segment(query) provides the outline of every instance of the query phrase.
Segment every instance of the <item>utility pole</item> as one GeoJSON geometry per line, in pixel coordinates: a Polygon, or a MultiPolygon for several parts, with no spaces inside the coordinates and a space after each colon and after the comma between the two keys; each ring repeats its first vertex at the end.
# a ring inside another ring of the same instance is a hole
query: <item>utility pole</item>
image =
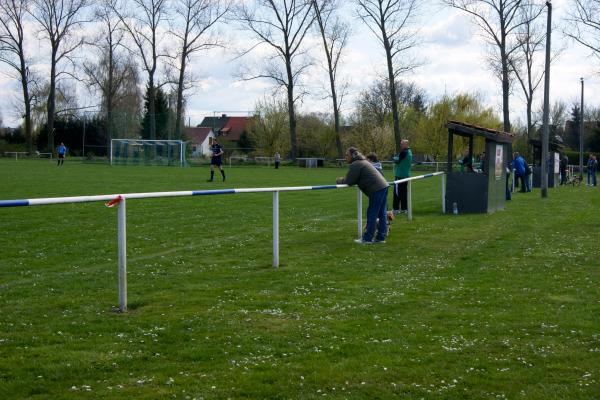
{"type": "Polygon", "coordinates": [[[581,84],[581,99],[580,110],[579,133],[579,139],[580,143],[579,156],[579,165],[580,177],[583,178],[583,146],[584,148],[583,139],[584,117],[584,77],[580,78],[581,84]]]}
{"type": "Polygon", "coordinates": [[[86,160],[85,159],[85,142],[86,124],[86,115],[84,110],[83,115],[83,129],[82,148],[82,161],[86,160]]]}
{"type": "Polygon", "coordinates": [[[543,128],[541,164],[541,198],[548,198],[548,159],[549,125],[549,107],[550,73],[551,32],[552,12],[552,5],[550,1],[546,1],[547,10],[547,25],[546,48],[545,73],[544,99],[543,122],[543,128]]]}

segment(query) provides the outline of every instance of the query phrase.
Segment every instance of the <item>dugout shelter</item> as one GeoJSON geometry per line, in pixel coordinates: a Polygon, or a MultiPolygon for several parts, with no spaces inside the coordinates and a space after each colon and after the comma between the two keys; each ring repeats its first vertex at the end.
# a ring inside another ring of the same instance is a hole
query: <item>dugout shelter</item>
{"type": "MultiPolygon", "coordinates": [[[[563,145],[555,141],[549,141],[548,146],[548,161],[547,165],[548,183],[548,187],[550,188],[558,186],[560,179],[559,173],[560,163],[560,158],[563,152],[563,145]]],[[[537,188],[541,188],[541,172],[542,150],[542,144],[541,140],[535,139],[529,139],[528,144],[533,148],[532,173],[532,187],[537,188]]]]}
{"type": "Polygon", "coordinates": [[[504,209],[506,199],[507,181],[507,168],[512,157],[512,144],[516,137],[509,133],[503,132],[455,121],[448,121],[447,125],[448,131],[448,145],[447,174],[445,196],[445,209],[448,214],[453,212],[455,203],[459,213],[490,213],[504,209]],[[474,139],[479,137],[485,140],[485,156],[483,160],[483,168],[470,171],[466,169],[462,172],[453,170],[454,139],[456,135],[468,139],[468,154],[473,160],[474,139]]]}

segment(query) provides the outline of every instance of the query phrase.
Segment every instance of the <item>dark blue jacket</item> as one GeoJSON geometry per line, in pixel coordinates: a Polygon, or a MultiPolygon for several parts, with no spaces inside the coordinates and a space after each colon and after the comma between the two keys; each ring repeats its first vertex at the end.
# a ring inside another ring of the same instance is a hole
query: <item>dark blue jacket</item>
{"type": "Polygon", "coordinates": [[[512,160],[512,166],[517,176],[524,176],[525,174],[526,167],[525,166],[525,160],[520,156],[519,156],[512,160]]]}

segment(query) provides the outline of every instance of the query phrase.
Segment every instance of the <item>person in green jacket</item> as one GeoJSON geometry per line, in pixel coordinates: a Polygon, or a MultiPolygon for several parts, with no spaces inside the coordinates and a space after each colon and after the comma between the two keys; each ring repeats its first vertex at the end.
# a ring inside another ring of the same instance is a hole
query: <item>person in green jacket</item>
{"type": "MultiPolygon", "coordinates": [[[[393,156],[394,166],[394,172],[395,180],[398,180],[410,177],[413,156],[409,144],[409,140],[401,140],[401,149],[400,153],[393,156]]],[[[407,212],[408,203],[407,198],[408,182],[395,184],[393,200],[393,211],[394,215],[407,212]]]]}

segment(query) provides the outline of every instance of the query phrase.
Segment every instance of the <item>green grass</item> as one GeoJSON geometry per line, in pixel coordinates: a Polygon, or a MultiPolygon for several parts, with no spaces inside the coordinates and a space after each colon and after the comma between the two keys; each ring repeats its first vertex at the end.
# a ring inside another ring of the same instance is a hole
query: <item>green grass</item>
{"type": "MultiPolygon", "coordinates": [[[[538,192],[515,195],[504,211],[489,215],[440,215],[440,181],[436,178],[415,182],[413,189],[414,220],[396,219],[386,245],[356,246],[355,189],[284,193],[280,194],[280,269],[272,268],[271,194],[259,194],[132,200],[127,203],[129,312],[117,314],[117,267],[116,210],[94,203],[0,209],[0,399],[100,399],[332,398],[365,399],[409,398],[472,399],[600,399],[600,283],[599,261],[600,191],[587,187],[550,189],[549,198],[542,201],[538,192]]],[[[67,162],[62,169],[47,161],[0,160],[1,199],[220,188],[331,184],[344,169],[254,168],[227,168],[228,182],[206,183],[208,168],[114,167],[67,162]]]]}

